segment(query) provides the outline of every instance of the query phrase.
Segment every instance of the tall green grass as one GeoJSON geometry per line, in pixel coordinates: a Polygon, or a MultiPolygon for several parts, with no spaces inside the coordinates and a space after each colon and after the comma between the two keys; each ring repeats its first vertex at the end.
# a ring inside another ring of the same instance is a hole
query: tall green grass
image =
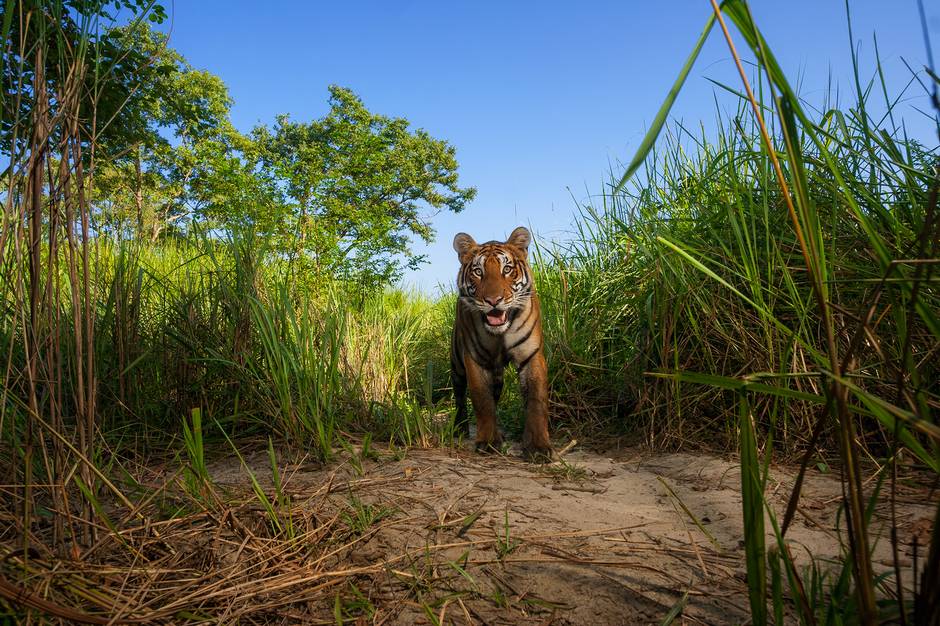
{"type": "MultiPolygon", "coordinates": [[[[536,263],[558,416],[590,417],[622,429],[641,432],[654,445],[676,448],[687,445],[738,446],[737,406],[726,392],[744,388],[768,392],[753,406],[760,434],[773,434],[773,445],[795,454],[809,446],[819,404],[824,402],[828,364],[824,327],[789,215],[746,102],[735,115],[723,119],[713,138],[692,135],[682,126],[666,129],[646,163],[646,171],[615,193],[616,180],[594,201],[582,205],[575,235],[564,246],[543,245],[536,263]]],[[[936,345],[937,288],[929,273],[933,256],[917,247],[924,239],[925,220],[937,153],[891,129],[863,121],[864,101],[850,111],[827,110],[812,124],[827,155],[806,136],[798,148],[825,274],[825,295],[841,328],[834,338],[843,351],[851,346],[856,365],[850,379],[857,389],[892,398],[906,358],[916,362],[913,403],[922,405],[936,394],[940,360],[929,358],[936,345]],[[857,332],[854,323],[867,316],[878,323],[871,336],[857,332]],[[920,285],[910,319],[905,304],[914,280],[920,285]]],[[[880,429],[894,425],[894,417],[859,401],[856,412],[863,415],[861,437],[877,449],[880,429]]],[[[899,432],[927,464],[935,464],[912,433],[929,434],[931,426],[909,426],[899,432]]],[[[832,441],[835,426],[827,421],[819,438],[832,441]]],[[[790,175],[784,145],[777,148],[785,170],[790,175]]]]}
{"type": "MultiPolygon", "coordinates": [[[[292,283],[289,272],[248,234],[224,241],[203,237],[187,241],[168,240],[153,248],[129,242],[96,241],[91,293],[100,295],[93,305],[96,315],[94,356],[99,376],[101,430],[108,438],[147,453],[186,433],[188,445],[197,443],[194,431],[181,432],[182,417],[200,412],[203,437],[218,436],[217,425],[236,437],[271,434],[279,444],[324,460],[331,455],[339,431],[375,431],[387,439],[409,444],[430,443],[433,429],[425,403],[440,400],[447,371],[447,354],[438,354],[441,319],[448,307],[416,294],[396,291],[351,297],[340,283],[308,287],[292,283]]],[[[14,379],[5,391],[7,418],[1,424],[6,442],[12,442],[26,418],[16,396],[22,391],[14,379]]],[[[15,325],[1,325],[0,336],[14,368],[22,366],[26,353],[19,351],[15,325]]],[[[72,339],[65,333],[59,341],[67,346],[72,339]]],[[[68,307],[60,313],[68,320],[68,307]]]]}
{"type": "Polygon", "coordinates": [[[870,555],[875,536],[869,528],[873,503],[887,491],[893,516],[897,473],[912,468],[940,472],[940,432],[935,415],[940,399],[940,297],[936,277],[940,245],[937,148],[910,140],[896,123],[880,63],[865,86],[857,64],[855,101],[848,107],[813,110],[794,92],[742,1],[729,0],[717,6],[635,158],[597,201],[583,206],[577,234],[566,247],[544,250],[538,271],[551,352],[554,406],[561,416],[601,415],[622,428],[640,431],[649,443],[674,448],[707,444],[736,449],[740,453],[748,585],[754,623],[794,613],[803,623],[934,621],[939,551],[935,544],[920,571],[919,593],[904,588],[894,516],[891,521],[894,565],[877,572],[870,555]],[[809,460],[828,451],[837,459],[844,487],[843,570],[830,573],[797,571],[785,539],[809,460]],[[741,86],[718,85],[741,99],[737,114],[723,117],[715,137],[691,135],[682,125],[660,137],[670,108],[713,25],[719,25],[740,70],[741,86]],[[781,521],[764,496],[771,458],[776,451],[802,456],[801,471],[781,521]],[[755,71],[744,71],[727,23],[744,42],[755,71]],[[764,513],[768,513],[776,545],[765,548],[764,513]],[[783,580],[791,601],[784,607],[783,580]],[[902,469],[900,458],[914,459],[902,469]]]}

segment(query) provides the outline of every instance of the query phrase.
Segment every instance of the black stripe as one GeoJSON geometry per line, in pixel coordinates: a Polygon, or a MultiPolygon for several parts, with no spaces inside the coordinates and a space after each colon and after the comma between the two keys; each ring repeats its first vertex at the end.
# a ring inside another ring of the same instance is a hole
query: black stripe
{"type": "Polygon", "coordinates": [[[450,355],[452,361],[456,359],[457,355],[458,347],[457,345],[458,321],[455,319],[454,329],[453,327],[450,348],[450,355]]]}
{"type": "Polygon", "coordinates": [[[468,346],[465,351],[464,356],[470,356],[473,361],[479,362],[483,360],[481,356],[478,353],[473,346],[468,346]]]}
{"type": "Polygon", "coordinates": [[[529,310],[527,315],[525,319],[522,324],[523,327],[530,320],[532,316],[535,312],[535,307],[531,301],[530,299],[529,306],[529,310]]]}
{"type": "Polygon", "coordinates": [[[542,349],[541,343],[536,349],[517,366],[518,371],[521,372],[531,359],[542,349]]]}
{"type": "Polygon", "coordinates": [[[535,327],[534,323],[529,329],[525,336],[513,344],[507,351],[512,351],[530,338],[535,327]]]}
{"type": "MultiPolygon", "coordinates": [[[[520,345],[529,338],[531,334],[535,327],[535,324],[533,324],[524,338],[518,341],[506,351],[511,351],[520,345]]],[[[530,307],[527,315],[520,325],[520,328],[524,328],[532,316],[534,312],[535,307],[530,304],[530,307]]]]}
{"type": "Polygon", "coordinates": [[[470,324],[470,329],[464,329],[464,336],[470,343],[471,352],[475,352],[477,357],[481,358],[474,358],[479,362],[482,360],[490,361],[491,357],[488,351],[484,349],[478,340],[478,328],[476,324],[470,324]]]}
{"type": "Polygon", "coordinates": [[[480,355],[484,357],[486,361],[491,361],[492,357],[488,350],[484,349],[482,345],[479,341],[479,327],[474,323],[470,336],[473,346],[480,355]]]}

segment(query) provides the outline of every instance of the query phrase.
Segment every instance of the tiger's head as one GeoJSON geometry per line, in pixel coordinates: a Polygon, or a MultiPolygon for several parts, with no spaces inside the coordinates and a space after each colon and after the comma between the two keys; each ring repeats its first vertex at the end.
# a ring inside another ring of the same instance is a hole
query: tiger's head
{"type": "Polygon", "coordinates": [[[517,227],[506,242],[490,241],[480,245],[468,234],[460,233],[455,236],[453,246],[462,265],[457,277],[458,297],[469,310],[478,312],[485,328],[491,333],[500,334],[506,331],[517,312],[525,308],[533,293],[531,270],[527,262],[527,253],[531,235],[525,227],[517,227]]]}

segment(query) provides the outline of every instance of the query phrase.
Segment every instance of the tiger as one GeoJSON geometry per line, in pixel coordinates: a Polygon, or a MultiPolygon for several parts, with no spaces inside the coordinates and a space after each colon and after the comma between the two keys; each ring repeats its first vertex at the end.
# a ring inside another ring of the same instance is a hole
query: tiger
{"type": "Polygon", "coordinates": [[[496,406],[502,394],[504,368],[510,361],[517,368],[526,416],[522,444],[523,453],[531,460],[549,460],[554,458],[548,431],[548,372],[544,352],[540,305],[527,257],[531,236],[525,227],[517,227],[505,242],[491,241],[479,245],[468,233],[458,233],[452,242],[460,263],[457,279],[458,294],[451,345],[451,377],[457,409],[455,425],[459,432],[470,435],[466,399],[468,390],[477,420],[476,451],[481,452],[498,450],[502,439],[496,423],[496,406]]]}

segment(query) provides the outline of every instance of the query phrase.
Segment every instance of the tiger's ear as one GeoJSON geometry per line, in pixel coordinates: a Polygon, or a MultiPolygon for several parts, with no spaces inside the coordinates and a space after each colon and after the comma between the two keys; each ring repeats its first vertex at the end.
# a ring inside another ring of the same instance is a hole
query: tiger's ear
{"type": "Polygon", "coordinates": [[[453,246],[458,255],[459,260],[463,264],[469,262],[475,252],[479,246],[471,236],[462,232],[456,235],[453,241],[453,246]]]}
{"type": "Polygon", "coordinates": [[[506,243],[515,247],[527,254],[529,245],[531,241],[531,233],[524,227],[520,226],[513,230],[506,243]]]}

